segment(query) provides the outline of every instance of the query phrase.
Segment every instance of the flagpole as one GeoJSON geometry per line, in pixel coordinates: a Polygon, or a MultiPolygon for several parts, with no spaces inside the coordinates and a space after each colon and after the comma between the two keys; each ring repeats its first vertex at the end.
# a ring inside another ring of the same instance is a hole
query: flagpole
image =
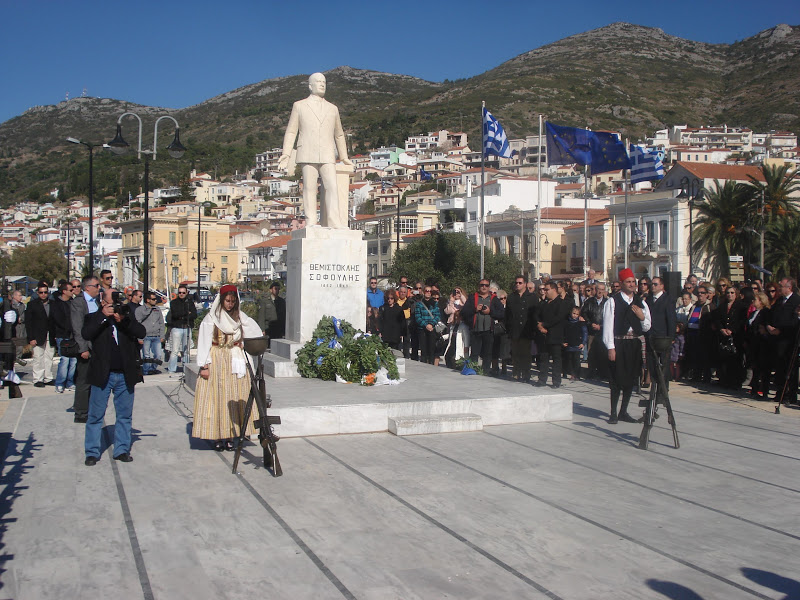
{"type": "MultiPolygon", "coordinates": [[[[629,177],[630,173],[629,170],[624,170],[623,174],[624,176],[624,223],[625,223],[623,240],[624,254],[624,268],[628,268],[628,241],[627,243],[628,225],[627,221],[628,217],[628,199],[629,177]]],[[[629,139],[626,137],[625,145],[626,153],[629,157],[629,139]]]]}
{"type": "Polygon", "coordinates": [[[588,272],[587,266],[588,254],[588,210],[589,188],[590,166],[585,164],[585,191],[584,198],[585,202],[584,209],[584,238],[583,261],[583,271],[585,277],[588,272]]]}
{"type": "Polygon", "coordinates": [[[480,243],[480,278],[484,279],[485,251],[485,236],[484,213],[485,174],[485,145],[486,141],[483,123],[483,111],[485,108],[485,101],[482,102],[480,125],[482,134],[481,157],[481,187],[479,213],[480,217],[479,225],[480,229],[479,237],[480,243]]]}
{"type": "Polygon", "coordinates": [[[541,176],[542,178],[541,165],[542,132],[543,120],[543,115],[539,113],[539,125],[537,158],[537,177],[538,197],[536,213],[536,226],[535,233],[536,239],[535,243],[536,255],[536,278],[538,279],[541,275],[540,243],[541,229],[540,227],[541,217],[542,187],[541,176]]]}

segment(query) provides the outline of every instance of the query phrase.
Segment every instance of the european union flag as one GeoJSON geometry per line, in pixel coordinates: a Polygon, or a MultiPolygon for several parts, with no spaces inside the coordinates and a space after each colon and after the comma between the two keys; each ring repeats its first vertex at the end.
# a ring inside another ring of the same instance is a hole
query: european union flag
{"type": "Polygon", "coordinates": [[[606,132],[595,132],[584,129],[554,125],[546,121],[546,136],[548,160],[548,165],[574,164],[589,165],[593,174],[630,168],[630,162],[623,143],[613,134],[606,132]]]}
{"type": "Polygon", "coordinates": [[[546,122],[546,136],[547,158],[548,165],[561,165],[574,164],[587,165],[592,163],[591,144],[591,136],[593,132],[583,129],[571,127],[561,126],[546,122]]]}
{"type": "Polygon", "coordinates": [[[431,173],[427,172],[424,168],[424,167],[420,166],[420,179],[423,181],[427,181],[432,180],[433,177],[431,173]]]}
{"type": "Polygon", "coordinates": [[[592,175],[605,172],[622,170],[631,168],[631,163],[624,145],[620,139],[614,134],[606,132],[590,132],[593,134],[591,145],[591,154],[592,158],[590,166],[592,175]]]}

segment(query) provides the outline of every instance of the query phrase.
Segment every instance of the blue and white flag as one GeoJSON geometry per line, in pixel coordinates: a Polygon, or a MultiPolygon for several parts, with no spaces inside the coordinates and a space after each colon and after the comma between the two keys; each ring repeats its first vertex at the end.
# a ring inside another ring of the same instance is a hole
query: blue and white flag
{"type": "Polygon", "coordinates": [[[641,146],[630,144],[630,160],[631,162],[630,175],[631,184],[634,184],[652,180],[661,179],[664,177],[664,166],[662,161],[659,157],[658,152],[653,150],[649,150],[641,146]]]}
{"type": "Polygon", "coordinates": [[[491,155],[506,158],[511,158],[513,154],[509,146],[507,137],[503,128],[500,123],[496,120],[488,110],[484,106],[483,111],[483,135],[484,157],[491,155]]]}
{"type": "Polygon", "coordinates": [[[433,175],[429,172],[424,169],[424,167],[420,166],[420,170],[419,173],[421,181],[428,181],[433,179],[433,175]]]}

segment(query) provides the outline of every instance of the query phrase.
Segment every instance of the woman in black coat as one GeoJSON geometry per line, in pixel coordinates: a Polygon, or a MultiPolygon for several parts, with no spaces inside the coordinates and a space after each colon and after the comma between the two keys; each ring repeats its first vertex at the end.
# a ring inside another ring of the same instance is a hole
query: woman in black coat
{"type": "Polygon", "coordinates": [[[404,310],[396,302],[397,298],[395,290],[389,290],[386,294],[386,303],[380,307],[379,312],[378,325],[382,341],[394,349],[401,350],[401,337],[403,334],[405,326],[404,310]]]}
{"type": "Polygon", "coordinates": [[[720,383],[723,387],[739,390],[743,377],[743,348],[746,322],[746,308],[740,300],[738,290],[733,286],[729,286],[724,290],[725,297],[721,299],[719,307],[715,310],[714,328],[717,334],[717,342],[720,349],[719,354],[718,374],[720,383]],[[730,347],[731,351],[723,351],[724,347],[730,347]]]}
{"type": "Polygon", "coordinates": [[[751,390],[751,396],[759,398],[766,398],[768,394],[771,370],[769,346],[769,337],[766,331],[766,327],[770,322],[770,299],[764,292],[760,292],[755,295],[753,303],[755,309],[747,321],[745,333],[745,354],[748,360],[749,367],[752,371],[752,377],[750,382],[751,390]]]}

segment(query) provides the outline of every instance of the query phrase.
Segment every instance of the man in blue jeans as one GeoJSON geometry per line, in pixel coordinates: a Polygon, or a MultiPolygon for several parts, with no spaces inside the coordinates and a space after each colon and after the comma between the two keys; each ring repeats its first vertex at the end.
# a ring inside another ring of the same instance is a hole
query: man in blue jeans
{"type": "Polygon", "coordinates": [[[196,306],[188,296],[188,288],[182,284],[178,289],[177,298],[170,302],[170,309],[167,323],[171,329],[170,336],[171,353],[168,367],[169,373],[176,373],[179,353],[184,365],[189,362],[189,346],[191,331],[197,316],[196,306]]]}
{"type": "Polygon", "coordinates": [[[102,291],[101,309],[86,316],[82,330],[83,339],[92,342],[92,353],[89,365],[89,382],[91,386],[88,415],[85,432],[85,466],[94,466],[100,457],[103,422],[110,395],[113,391],[116,416],[113,458],[122,462],[130,462],[134,459],[130,456],[132,415],[135,384],[143,380],[139,366],[139,340],[145,337],[146,331],[144,326],[128,313],[121,315],[115,310],[114,295],[121,293],[111,289],[102,291]]]}
{"type": "MultiPolygon", "coordinates": [[[[72,338],[70,305],[73,295],[73,285],[69,282],[62,282],[59,287],[59,295],[54,299],[50,316],[53,327],[57,349],[60,355],[62,341],[72,338]]],[[[60,356],[55,383],[56,392],[60,393],[74,388],[74,380],[77,363],[77,359],[60,356]]]]}
{"type": "MultiPolygon", "coordinates": [[[[156,306],[157,300],[157,295],[153,292],[146,292],[145,297],[144,304],[135,309],[135,319],[145,326],[146,332],[142,349],[144,358],[162,360],[161,346],[164,340],[165,326],[164,319],[160,309],[156,306]]],[[[143,375],[160,374],[156,364],[144,362],[142,367],[143,375]]]]}

